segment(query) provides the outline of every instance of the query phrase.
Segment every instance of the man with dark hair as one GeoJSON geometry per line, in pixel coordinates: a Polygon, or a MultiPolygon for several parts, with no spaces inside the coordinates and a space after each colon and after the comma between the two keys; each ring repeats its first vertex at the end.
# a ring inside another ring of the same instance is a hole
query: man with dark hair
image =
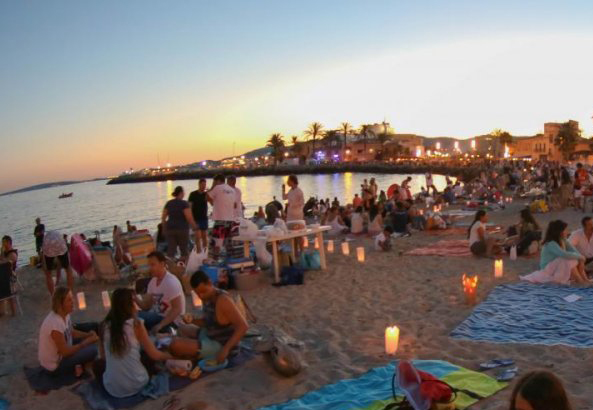
{"type": "Polygon", "coordinates": [[[586,258],[585,265],[586,265],[593,261],[593,219],[588,216],[584,216],[581,221],[582,228],[575,231],[570,235],[569,242],[586,258]]]}
{"type": "Polygon", "coordinates": [[[198,186],[198,190],[191,192],[188,198],[188,201],[195,221],[198,227],[199,235],[196,235],[196,239],[201,239],[196,241],[197,252],[200,252],[207,247],[208,216],[208,204],[206,186],[206,178],[200,178],[198,186]]]}
{"type": "Polygon", "coordinates": [[[214,220],[214,225],[212,231],[212,242],[209,250],[211,259],[217,259],[222,249],[229,250],[231,243],[230,238],[233,232],[233,228],[238,225],[235,221],[235,210],[237,199],[237,193],[234,188],[225,183],[225,178],[221,175],[216,175],[214,179],[212,188],[208,191],[207,196],[208,201],[212,206],[212,217],[214,220]]]}
{"type": "Polygon", "coordinates": [[[178,279],[174,275],[167,271],[166,264],[166,257],[162,252],[154,251],[148,255],[149,266],[152,277],[148,285],[147,292],[144,296],[137,296],[136,304],[143,310],[137,314],[142,319],[147,330],[157,333],[167,328],[172,325],[177,325],[182,324],[181,316],[185,313],[185,297],[182,286],[178,279]]]}
{"type": "Polygon", "coordinates": [[[249,327],[244,314],[240,310],[238,306],[228,293],[215,287],[207,274],[201,271],[197,271],[192,276],[190,280],[191,287],[203,302],[203,314],[200,319],[196,319],[189,315],[184,316],[185,325],[180,326],[179,334],[185,338],[175,338],[170,345],[170,352],[177,357],[196,357],[200,352],[203,357],[216,357],[218,363],[224,362],[234,351],[246,333],[249,327]],[[208,340],[207,345],[203,340],[208,340]]]}
{"type": "MultiPolygon", "coordinates": [[[[35,221],[36,225],[34,231],[35,241],[36,247],[36,251],[38,255],[39,259],[39,261],[41,261],[41,254],[43,242],[43,240],[45,232],[45,228],[44,224],[41,223],[41,220],[38,216],[35,221]]],[[[37,267],[39,268],[41,265],[41,263],[39,263],[37,267]]]]}
{"type": "Polygon", "coordinates": [[[235,220],[237,220],[244,217],[243,212],[242,193],[240,189],[236,185],[236,178],[233,174],[227,178],[227,184],[235,190],[236,198],[234,209],[234,214],[235,220]]]}

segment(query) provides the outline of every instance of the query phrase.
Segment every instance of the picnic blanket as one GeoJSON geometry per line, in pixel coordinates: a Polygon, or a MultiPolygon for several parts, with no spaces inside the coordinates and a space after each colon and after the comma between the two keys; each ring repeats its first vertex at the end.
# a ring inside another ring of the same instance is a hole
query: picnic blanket
{"type": "Polygon", "coordinates": [[[47,392],[51,390],[58,390],[65,386],[69,386],[81,380],[84,380],[90,378],[90,374],[88,372],[84,372],[82,376],[78,379],[74,374],[68,375],[54,375],[40,366],[32,367],[23,366],[23,368],[26,380],[31,388],[32,389],[37,392],[47,392]]]}
{"type": "MultiPolygon", "coordinates": [[[[342,380],[334,384],[328,385],[316,391],[310,392],[299,398],[280,404],[259,408],[262,410],[381,410],[388,404],[392,402],[392,379],[397,362],[386,366],[375,368],[357,378],[342,380]]],[[[448,362],[435,360],[415,360],[411,362],[420,370],[427,372],[459,389],[465,389],[484,397],[491,396],[505,387],[506,383],[500,383],[488,375],[468,370],[448,362]]],[[[479,401],[464,394],[460,393],[455,403],[457,409],[464,409],[479,401]]],[[[403,392],[396,387],[397,396],[403,396],[403,392]]]]}
{"type": "Polygon", "coordinates": [[[467,239],[462,239],[460,240],[442,240],[424,247],[415,248],[404,253],[404,255],[423,256],[452,256],[463,257],[472,256],[467,239]]]}
{"type": "MultiPolygon", "coordinates": [[[[435,236],[454,235],[463,235],[467,236],[468,231],[468,227],[458,226],[451,226],[446,229],[442,230],[429,230],[425,231],[427,234],[435,236]]],[[[495,225],[487,225],[485,230],[489,233],[496,233],[501,231],[502,227],[495,225]]]]}
{"type": "MultiPolygon", "coordinates": [[[[78,385],[72,391],[80,396],[85,402],[88,407],[93,410],[110,410],[128,408],[136,406],[148,399],[154,399],[173,391],[183,389],[194,382],[202,379],[213,373],[209,373],[203,372],[201,376],[196,380],[171,375],[167,373],[161,373],[152,378],[150,384],[141,392],[133,396],[122,398],[118,398],[111,396],[97,380],[92,381],[78,385]]],[[[243,364],[255,356],[253,351],[245,348],[241,348],[240,352],[229,360],[228,368],[236,367],[243,364]]]]}
{"type": "Polygon", "coordinates": [[[476,307],[469,317],[451,332],[451,337],[458,339],[504,343],[522,343],[546,345],[565,345],[575,347],[593,347],[593,288],[573,288],[565,286],[548,284],[544,285],[536,285],[528,283],[498,285],[483,303],[476,307]],[[562,298],[575,294],[582,298],[571,304],[562,298]]]}

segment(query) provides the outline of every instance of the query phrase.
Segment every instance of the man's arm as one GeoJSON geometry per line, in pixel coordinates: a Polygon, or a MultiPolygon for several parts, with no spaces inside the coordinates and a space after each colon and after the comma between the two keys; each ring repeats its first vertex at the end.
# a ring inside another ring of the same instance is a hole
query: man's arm
{"type": "Polygon", "coordinates": [[[82,349],[94,343],[98,340],[97,335],[91,331],[92,335],[84,339],[81,343],[71,346],[68,345],[64,336],[64,334],[54,329],[51,333],[51,337],[55,344],[57,348],[58,352],[61,357],[68,357],[73,355],[82,349]]]}
{"type": "Polygon", "coordinates": [[[173,322],[181,315],[181,307],[182,303],[181,301],[182,295],[180,295],[171,300],[171,307],[165,317],[152,329],[154,333],[158,333],[161,329],[173,322]]]}
{"type": "Polygon", "coordinates": [[[151,309],[154,302],[153,298],[151,294],[147,294],[143,295],[136,295],[136,299],[135,300],[136,304],[140,307],[141,310],[147,310],[151,309]]]}
{"type": "Polygon", "coordinates": [[[234,303],[228,296],[222,296],[219,300],[221,312],[228,320],[233,328],[233,334],[217,355],[217,361],[220,363],[224,362],[233,348],[238,344],[246,333],[249,327],[247,322],[234,303]]]}

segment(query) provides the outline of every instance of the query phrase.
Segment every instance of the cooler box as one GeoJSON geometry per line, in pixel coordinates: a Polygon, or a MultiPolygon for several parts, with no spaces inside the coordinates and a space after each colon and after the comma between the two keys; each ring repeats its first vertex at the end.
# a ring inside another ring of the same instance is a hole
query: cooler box
{"type": "Polygon", "coordinates": [[[207,274],[213,284],[218,285],[219,283],[223,283],[228,284],[228,279],[227,270],[221,267],[212,265],[201,265],[200,270],[207,274]]]}

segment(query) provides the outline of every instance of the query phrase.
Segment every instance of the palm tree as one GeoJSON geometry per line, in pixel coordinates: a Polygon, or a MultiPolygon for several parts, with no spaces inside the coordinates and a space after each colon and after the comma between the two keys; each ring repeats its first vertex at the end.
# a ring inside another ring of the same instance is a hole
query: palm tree
{"type": "Polygon", "coordinates": [[[314,155],[315,149],[315,142],[318,137],[320,137],[322,132],[323,126],[322,124],[318,122],[313,122],[315,123],[310,124],[309,128],[304,132],[305,135],[313,141],[312,148],[312,152],[314,155]]]}
{"type": "Polygon", "coordinates": [[[366,153],[366,146],[368,137],[371,132],[370,130],[370,126],[366,124],[364,124],[363,126],[362,124],[360,131],[360,135],[362,136],[363,142],[363,148],[366,153]]]}
{"type": "Polygon", "coordinates": [[[340,128],[343,134],[344,148],[345,149],[346,149],[347,143],[347,137],[348,133],[352,130],[352,126],[347,122],[342,122],[341,124],[341,128],[340,128]]]}
{"type": "Polygon", "coordinates": [[[282,153],[285,143],[283,137],[280,133],[273,133],[269,139],[266,146],[272,148],[272,155],[274,159],[274,165],[277,165],[279,159],[281,159],[282,153]]]}
{"type": "Polygon", "coordinates": [[[503,147],[508,144],[511,144],[513,140],[511,134],[507,132],[500,129],[495,129],[489,134],[494,137],[497,142],[496,146],[497,148],[496,152],[496,156],[499,156],[499,147],[503,147]]]}

